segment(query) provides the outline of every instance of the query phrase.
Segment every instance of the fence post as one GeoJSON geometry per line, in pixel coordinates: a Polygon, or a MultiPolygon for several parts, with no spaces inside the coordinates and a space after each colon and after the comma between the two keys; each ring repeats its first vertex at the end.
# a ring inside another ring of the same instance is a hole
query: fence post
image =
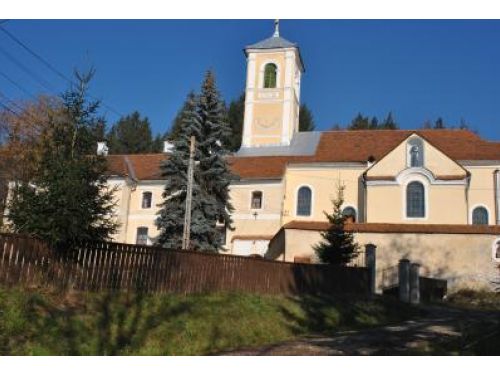
{"type": "Polygon", "coordinates": [[[420,278],[419,274],[420,264],[416,263],[412,263],[410,267],[410,303],[415,304],[419,304],[420,302],[420,278]]]}
{"type": "Polygon", "coordinates": [[[399,262],[398,274],[399,282],[399,297],[400,301],[405,302],[409,302],[410,286],[409,280],[410,276],[410,261],[407,259],[401,259],[399,262]]]}
{"type": "Polygon", "coordinates": [[[369,269],[370,273],[370,292],[375,295],[376,289],[376,245],[370,243],[365,245],[365,266],[369,269]]]}

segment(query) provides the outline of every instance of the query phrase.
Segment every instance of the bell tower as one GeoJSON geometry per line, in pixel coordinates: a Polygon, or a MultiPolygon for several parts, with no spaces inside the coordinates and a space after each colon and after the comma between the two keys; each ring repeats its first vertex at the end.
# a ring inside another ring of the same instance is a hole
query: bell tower
{"type": "Polygon", "coordinates": [[[287,146],[298,129],[298,123],[300,103],[300,85],[301,77],[304,72],[304,67],[298,46],[294,43],[288,41],[280,36],[278,19],[276,20],[274,34],[269,38],[249,46],[244,49],[247,59],[247,71],[246,92],[242,147],[287,146]]]}

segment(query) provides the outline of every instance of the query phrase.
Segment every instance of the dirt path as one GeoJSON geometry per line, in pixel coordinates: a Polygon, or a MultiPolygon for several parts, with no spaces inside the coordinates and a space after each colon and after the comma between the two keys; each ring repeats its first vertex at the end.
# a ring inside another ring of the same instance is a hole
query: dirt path
{"type": "Polygon", "coordinates": [[[426,318],[408,321],[398,324],[363,330],[341,332],[331,337],[313,337],[257,348],[242,349],[220,354],[225,355],[396,355],[412,353],[417,349],[430,344],[435,345],[448,341],[465,339],[464,334],[464,328],[477,323],[496,325],[499,319],[499,314],[492,312],[478,312],[433,307],[427,309],[428,313],[426,318]]]}

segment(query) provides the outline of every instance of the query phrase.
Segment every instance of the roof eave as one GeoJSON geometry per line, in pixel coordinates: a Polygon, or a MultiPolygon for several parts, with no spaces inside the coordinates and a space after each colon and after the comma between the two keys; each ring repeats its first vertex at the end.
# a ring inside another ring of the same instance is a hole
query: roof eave
{"type": "Polygon", "coordinates": [[[269,52],[273,50],[277,51],[296,50],[298,54],[299,58],[300,66],[302,72],[305,73],[306,69],[305,70],[305,66],[300,50],[301,49],[297,46],[293,46],[281,48],[253,48],[249,46],[243,49],[243,51],[245,55],[245,57],[248,57],[248,53],[251,52],[260,52],[264,50],[269,52]]]}

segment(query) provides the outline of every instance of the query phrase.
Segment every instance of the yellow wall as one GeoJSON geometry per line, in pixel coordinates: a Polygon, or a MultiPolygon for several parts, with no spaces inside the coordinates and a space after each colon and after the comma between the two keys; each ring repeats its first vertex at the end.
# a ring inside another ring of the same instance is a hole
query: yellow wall
{"type": "MultiPolygon", "coordinates": [[[[263,79],[263,71],[264,65],[268,62],[273,62],[278,66],[279,74],[277,85],[278,88],[283,88],[285,81],[285,52],[275,52],[271,53],[261,52],[255,54],[255,66],[256,88],[263,88],[264,84],[263,79]]],[[[255,94],[254,99],[258,99],[257,92],[256,90],[255,94]]],[[[282,99],[282,96],[279,98],[282,99]]]]}
{"type": "MultiPolygon", "coordinates": [[[[369,243],[374,243],[377,247],[376,259],[377,265],[377,284],[380,289],[383,269],[397,265],[400,259],[405,258],[421,264],[421,275],[431,277],[444,278],[448,280],[449,290],[467,287],[478,288],[492,288],[491,282],[499,278],[498,264],[492,258],[492,244],[500,235],[442,234],[355,233],[355,239],[362,246],[369,243]]],[[[285,236],[286,248],[285,261],[293,261],[296,256],[310,256],[314,261],[316,258],[312,246],[321,241],[320,233],[315,231],[295,230],[286,230],[285,236]]],[[[284,246],[277,241],[276,246],[284,246]]],[[[282,255],[278,260],[283,260],[282,255]]]]}
{"type": "Polygon", "coordinates": [[[466,174],[464,169],[454,161],[433,146],[418,136],[414,136],[408,138],[374,165],[367,172],[367,176],[371,177],[378,176],[396,176],[402,171],[407,168],[407,142],[413,138],[420,138],[423,144],[423,152],[424,158],[423,163],[425,168],[433,173],[434,176],[461,176],[465,177],[466,174]]]}
{"type": "Polygon", "coordinates": [[[156,214],[159,210],[158,204],[162,201],[162,195],[164,184],[162,181],[134,184],[130,182],[126,183],[124,179],[118,180],[110,180],[109,185],[118,187],[115,195],[117,202],[117,206],[115,210],[120,226],[118,233],[115,234],[114,239],[116,241],[130,243],[136,243],[137,228],[142,227],[148,227],[148,233],[152,242],[157,235],[158,231],[155,224],[156,214]],[[147,191],[152,192],[152,204],[150,209],[142,209],[142,194],[147,191]]]}
{"type": "Polygon", "coordinates": [[[495,190],[494,181],[494,174],[495,170],[499,169],[500,165],[496,166],[482,167],[467,167],[467,170],[471,173],[469,193],[469,218],[470,220],[473,208],[479,205],[486,207],[489,213],[488,217],[490,225],[494,225],[496,220],[495,215],[495,201],[494,188],[495,190]]]}
{"type": "Polygon", "coordinates": [[[262,146],[288,143],[298,128],[299,89],[301,85],[296,83],[296,73],[299,69],[297,51],[293,49],[284,49],[278,52],[274,51],[270,52],[263,50],[249,52],[249,60],[247,82],[243,145],[248,146],[262,146]],[[267,63],[273,63],[277,65],[277,88],[264,88],[264,69],[267,63]]]}
{"type": "Polygon", "coordinates": [[[274,182],[261,182],[244,184],[234,184],[230,186],[230,198],[234,208],[233,219],[233,224],[234,230],[227,232],[226,248],[231,249],[232,239],[236,236],[272,236],[279,230],[282,204],[283,190],[281,182],[272,181],[274,182]],[[263,194],[262,209],[251,209],[251,195],[253,191],[262,191],[263,194]]]}
{"type": "Polygon", "coordinates": [[[297,169],[293,167],[287,168],[284,179],[285,192],[285,196],[283,216],[283,224],[293,220],[321,221],[325,221],[326,218],[323,211],[332,212],[332,200],[337,197],[337,188],[339,181],[345,185],[344,198],[344,206],[353,206],[357,211],[359,220],[361,219],[360,214],[361,206],[358,200],[358,195],[359,179],[365,169],[361,168],[340,168],[333,165],[327,168],[315,167],[312,164],[310,167],[297,169]],[[311,216],[305,217],[296,215],[297,191],[302,186],[309,186],[312,190],[312,209],[311,216]]]}
{"type": "Polygon", "coordinates": [[[431,185],[422,179],[427,193],[426,218],[406,218],[405,203],[406,205],[406,185],[370,186],[367,187],[367,222],[376,223],[414,223],[419,222],[427,224],[467,224],[467,208],[465,196],[465,186],[447,185],[431,185]]]}

